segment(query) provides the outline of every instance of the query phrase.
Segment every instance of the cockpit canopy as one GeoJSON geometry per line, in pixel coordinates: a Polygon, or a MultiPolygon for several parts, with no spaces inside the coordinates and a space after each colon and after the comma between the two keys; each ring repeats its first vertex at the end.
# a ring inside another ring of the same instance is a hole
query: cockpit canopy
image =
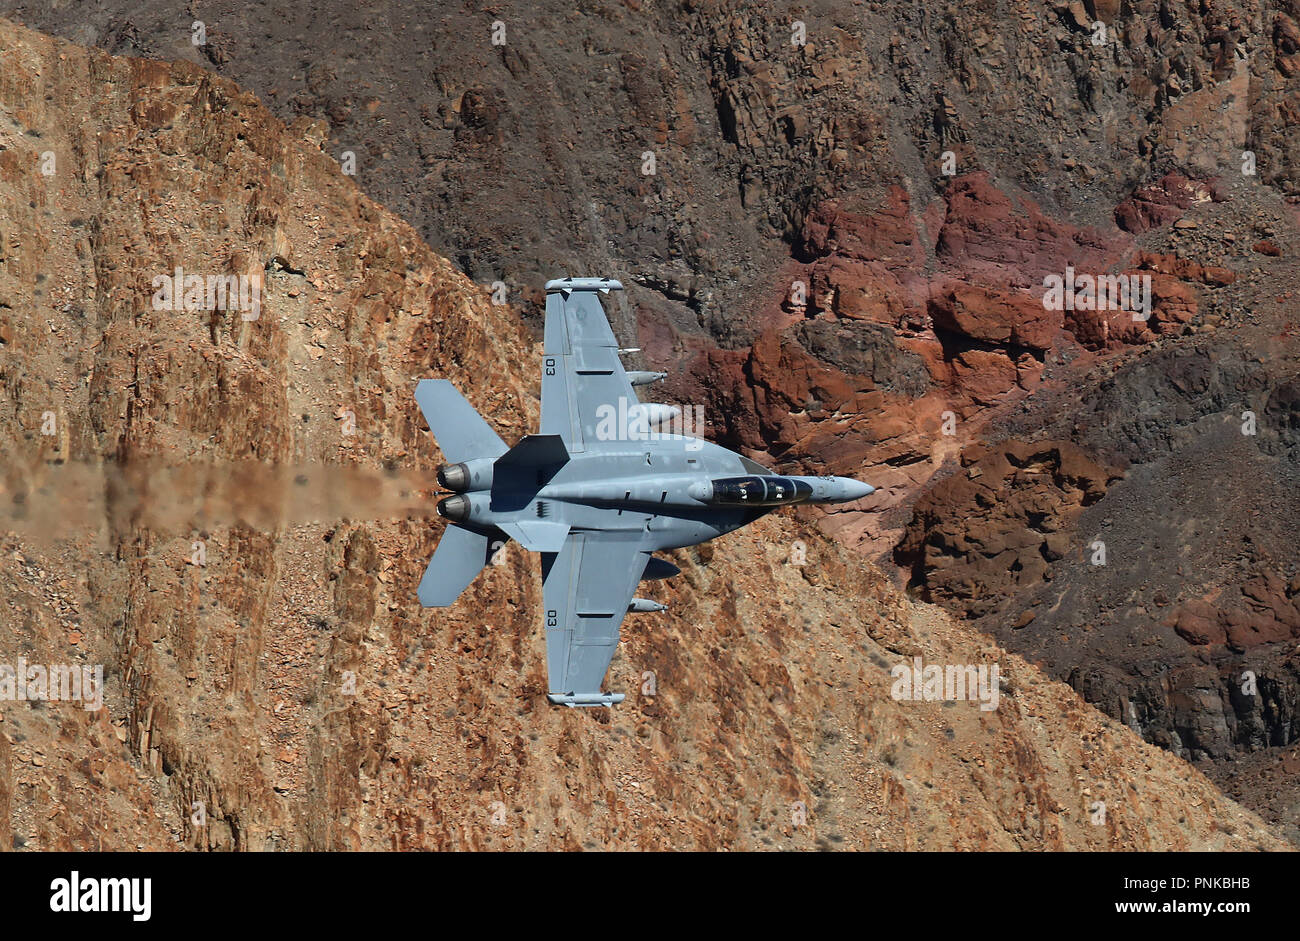
{"type": "Polygon", "coordinates": [[[773,475],[752,475],[748,476],[714,479],[712,483],[713,493],[710,502],[719,505],[775,506],[797,503],[810,497],[813,492],[811,485],[804,481],[773,475]]]}

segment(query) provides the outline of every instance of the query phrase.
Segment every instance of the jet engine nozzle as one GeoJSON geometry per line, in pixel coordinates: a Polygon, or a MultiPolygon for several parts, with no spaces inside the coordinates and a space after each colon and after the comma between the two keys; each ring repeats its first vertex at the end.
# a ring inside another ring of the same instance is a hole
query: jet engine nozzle
{"type": "Polygon", "coordinates": [[[468,471],[464,463],[444,464],[439,467],[437,473],[437,481],[443,489],[455,492],[460,492],[466,489],[469,478],[468,471]]]}
{"type": "Polygon", "coordinates": [[[459,493],[487,489],[491,487],[493,478],[494,460],[489,458],[478,458],[467,462],[452,464],[445,464],[439,467],[437,473],[437,481],[442,488],[459,493]]]}
{"type": "MultiPolygon", "coordinates": [[[[465,495],[457,494],[439,502],[437,506],[438,514],[453,522],[463,522],[470,516],[471,502],[465,495]]],[[[441,481],[441,472],[439,476],[441,481]]]]}

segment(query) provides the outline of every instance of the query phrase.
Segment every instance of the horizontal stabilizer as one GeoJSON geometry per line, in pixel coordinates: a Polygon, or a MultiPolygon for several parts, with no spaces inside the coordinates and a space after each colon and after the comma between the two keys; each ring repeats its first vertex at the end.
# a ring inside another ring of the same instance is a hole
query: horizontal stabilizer
{"type": "Polygon", "coordinates": [[[496,458],[506,453],[507,448],[501,439],[462,395],[449,380],[425,380],[418,381],[415,393],[416,400],[440,449],[449,463],[465,462],[477,458],[496,458]]]}
{"type": "Polygon", "coordinates": [[[449,607],[490,560],[493,549],[490,535],[449,523],[419,584],[418,597],[423,607],[449,607]]]}

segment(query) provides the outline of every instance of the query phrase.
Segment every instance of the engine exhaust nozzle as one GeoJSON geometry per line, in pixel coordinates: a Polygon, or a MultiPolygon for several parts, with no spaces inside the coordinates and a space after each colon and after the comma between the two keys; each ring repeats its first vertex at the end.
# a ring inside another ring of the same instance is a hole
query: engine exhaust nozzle
{"type": "Polygon", "coordinates": [[[441,501],[437,506],[437,511],[439,515],[453,522],[462,522],[468,518],[471,506],[470,500],[465,495],[457,494],[441,501]]]}
{"type": "Polygon", "coordinates": [[[437,479],[440,486],[447,490],[459,493],[473,492],[490,489],[493,483],[495,458],[475,458],[465,462],[441,465],[437,472],[437,479]]]}
{"type": "Polygon", "coordinates": [[[469,480],[469,474],[468,469],[464,463],[446,464],[440,466],[437,471],[437,481],[443,489],[455,492],[461,492],[468,488],[469,480]]]}

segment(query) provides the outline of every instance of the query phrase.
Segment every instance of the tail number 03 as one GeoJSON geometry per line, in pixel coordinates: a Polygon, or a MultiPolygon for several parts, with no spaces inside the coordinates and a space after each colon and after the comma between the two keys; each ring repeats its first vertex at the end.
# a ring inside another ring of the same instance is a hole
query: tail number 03
{"type": "Polygon", "coordinates": [[[548,610],[546,613],[546,626],[549,628],[558,627],[558,616],[556,610],[548,610]]]}
{"type": "Polygon", "coordinates": [[[544,362],[546,376],[552,376],[556,375],[556,362],[554,358],[546,358],[544,362]]]}

